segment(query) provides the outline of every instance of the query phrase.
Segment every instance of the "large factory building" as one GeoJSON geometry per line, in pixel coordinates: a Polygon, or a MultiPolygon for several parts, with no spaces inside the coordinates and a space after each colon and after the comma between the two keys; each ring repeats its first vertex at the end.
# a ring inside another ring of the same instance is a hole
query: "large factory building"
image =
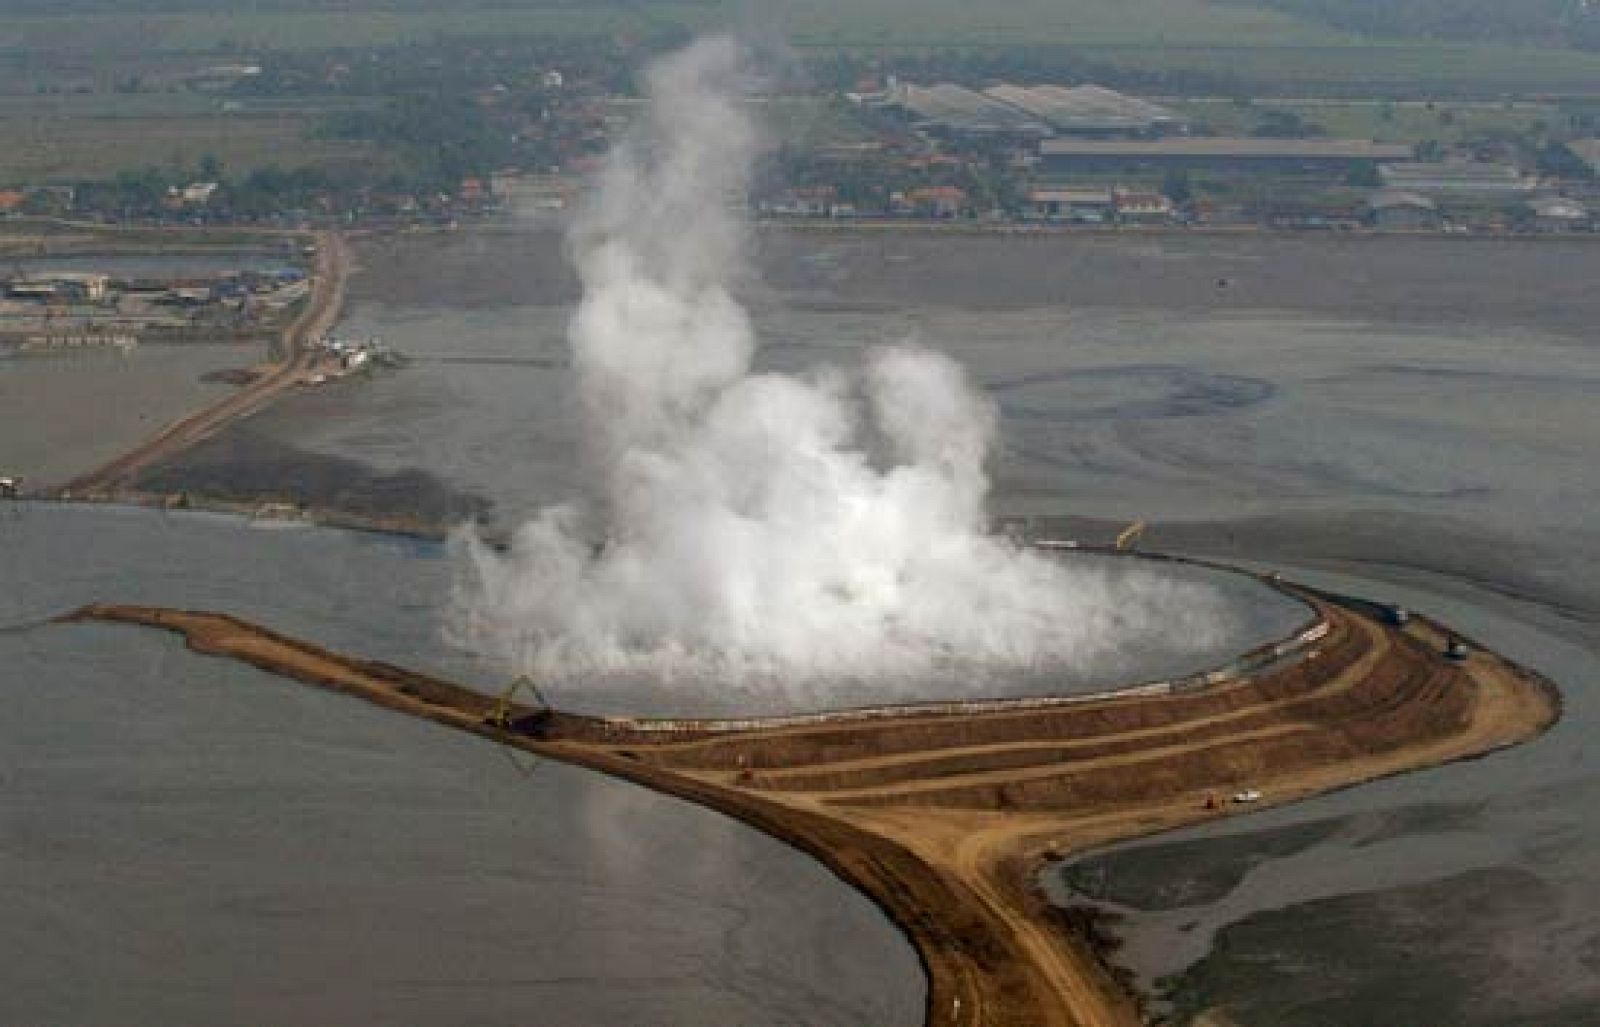
{"type": "Polygon", "coordinates": [[[1310,173],[1343,174],[1356,165],[1410,159],[1411,147],[1351,139],[1291,139],[1182,136],[1158,139],[1115,139],[1051,138],[1040,142],[1041,169],[1048,174],[1068,175],[1179,171],[1310,173]]]}

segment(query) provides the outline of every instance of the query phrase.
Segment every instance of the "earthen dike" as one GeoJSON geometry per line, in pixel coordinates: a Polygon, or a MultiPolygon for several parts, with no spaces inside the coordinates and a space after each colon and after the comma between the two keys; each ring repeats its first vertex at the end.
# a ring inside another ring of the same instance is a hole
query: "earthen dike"
{"type": "Polygon", "coordinates": [[[1453,633],[1426,617],[1398,618],[1382,607],[1263,577],[1264,583],[1305,601],[1310,619],[1295,636],[1242,657],[1232,668],[1195,678],[1091,696],[906,706],[751,721],[661,720],[587,717],[497,698],[392,665],[343,655],[219,613],[108,605],[88,606],[64,619],[127,622],[179,632],[194,651],[239,659],[271,672],[476,734],[508,747],[586,767],[718,810],[806,851],[874,900],[911,938],[928,974],[927,1021],[939,1024],[1137,1024],[1140,1010],[1090,945],[1035,890],[1042,863],[1093,846],[1298,799],[1393,774],[1481,755],[1533,738],[1559,717],[1559,698],[1550,684],[1478,644],[1448,659],[1453,633]],[[1259,801],[1241,806],[1233,796],[1258,791],[1259,801]]]}

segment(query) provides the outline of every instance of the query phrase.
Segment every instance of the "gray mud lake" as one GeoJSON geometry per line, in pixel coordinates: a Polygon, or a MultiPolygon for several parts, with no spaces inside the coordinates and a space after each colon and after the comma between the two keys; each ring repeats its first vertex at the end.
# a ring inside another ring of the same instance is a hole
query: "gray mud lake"
{"type": "MultiPolygon", "coordinates": [[[[1600,674],[1600,336],[1600,246],[1575,241],[1172,235],[997,237],[937,232],[761,233],[747,284],[768,368],[856,363],[868,346],[911,338],[957,356],[993,397],[1003,417],[992,511],[1032,519],[1038,530],[1103,540],[1131,519],[1151,519],[1148,546],[1242,559],[1434,613],[1555,680],[1566,696],[1566,719],[1533,745],[1089,856],[1064,871],[1081,891],[1125,910],[1123,959],[1185,1019],[1214,1008],[1241,1024],[1600,1023],[1600,753],[1591,742],[1600,714],[1591,691],[1600,674]]],[[[293,396],[152,474],[156,487],[256,491],[327,505],[405,511],[442,522],[475,515],[503,528],[581,492],[583,478],[563,336],[575,288],[554,233],[510,228],[374,241],[362,248],[344,334],[378,335],[417,358],[407,370],[293,396]]],[[[860,952],[886,953],[865,992],[819,968],[844,1023],[920,1016],[920,979],[906,947],[867,908],[847,931],[825,932],[838,951],[789,959],[774,926],[749,917],[750,958],[803,969],[826,954],[861,975],[860,952]]],[[[447,661],[429,639],[397,638],[425,617],[369,604],[343,629],[317,623],[308,589],[253,590],[285,627],[395,658],[447,661]]],[[[765,972],[726,986],[761,1008],[757,1022],[783,1022],[796,1008],[765,972]]],[[[404,751],[430,768],[465,745],[449,739],[404,751]]],[[[843,910],[851,900],[819,888],[782,901],[843,910]]],[[[717,931],[685,927],[676,940],[722,951],[717,931]]],[[[709,1004],[696,1022],[749,1022],[709,1004]]],[[[146,660],[166,642],[128,642],[146,660]]],[[[670,852],[650,872],[678,873],[670,852]]],[[[757,845],[730,827],[725,845],[757,845]]],[[[686,910],[708,895],[682,887],[686,910]]]]}
{"type": "MultiPolygon", "coordinates": [[[[0,345],[0,475],[23,477],[29,489],[58,485],[101,466],[181,417],[219,401],[234,389],[202,380],[212,372],[253,367],[267,358],[262,345],[187,343],[183,344],[145,344],[125,353],[109,349],[21,354],[0,345]]],[[[35,274],[94,271],[118,276],[201,276],[242,269],[267,270],[283,266],[288,256],[251,252],[25,258],[13,261],[11,270],[35,274]]]]}
{"type": "Polygon", "coordinates": [[[204,345],[142,345],[126,354],[110,350],[9,355],[0,352],[0,474],[23,477],[30,488],[62,483],[106,463],[179,418],[225,398],[233,387],[202,381],[209,372],[254,366],[264,358],[261,346],[208,344],[204,345]]]}
{"type": "Polygon", "coordinates": [[[217,516],[16,504],[0,509],[0,695],[9,711],[0,732],[0,951],[0,1021],[19,1024],[436,1023],[588,1025],[602,1023],[914,1024],[923,1016],[923,978],[912,948],[872,905],[806,856],[722,816],[587,772],[526,759],[477,740],[186,650],[178,639],[120,627],[40,625],[40,619],[100,597],[223,608],[370,655],[489,683],[438,643],[436,599],[447,589],[439,545],[314,529],[268,529],[217,516]]]}

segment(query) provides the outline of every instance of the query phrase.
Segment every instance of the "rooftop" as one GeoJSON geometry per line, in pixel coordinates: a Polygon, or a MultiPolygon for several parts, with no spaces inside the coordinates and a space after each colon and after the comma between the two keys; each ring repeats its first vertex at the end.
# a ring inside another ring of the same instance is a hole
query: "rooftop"
{"type": "Polygon", "coordinates": [[[1113,193],[1108,189],[1096,189],[1040,188],[1029,192],[1027,198],[1029,202],[1040,203],[1053,203],[1090,205],[1097,204],[1109,205],[1113,200],[1113,193]]]}
{"type": "Polygon", "coordinates": [[[900,84],[889,93],[888,102],[905,109],[922,119],[967,132],[996,133],[1002,132],[1041,135],[1050,135],[1050,127],[1029,113],[970,89],[949,83],[942,83],[930,86],[900,84]]]}
{"type": "Polygon", "coordinates": [[[1591,169],[1600,175],[1600,138],[1592,138],[1588,139],[1576,140],[1567,143],[1567,148],[1587,164],[1591,169]]]}
{"type": "Polygon", "coordinates": [[[1173,137],[1153,140],[1050,139],[1039,144],[1042,156],[1225,157],[1308,159],[1395,160],[1412,156],[1410,146],[1380,143],[1358,139],[1283,139],[1244,137],[1173,137]]]}
{"type": "Polygon", "coordinates": [[[1589,212],[1583,204],[1565,197],[1547,197],[1531,201],[1529,206],[1537,217],[1543,218],[1580,221],[1589,218],[1589,212]]]}
{"type": "Polygon", "coordinates": [[[1379,173],[1384,186],[1439,193],[1446,192],[1491,194],[1527,192],[1534,187],[1534,180],[1523,175],[1519,169],[1512,165],[1470,161],[1447,161],[1443,162],[1409,162],[1380,164],[1379,173]]]}
{"type": "Polygon", "coordinates": [[[1402,208],[1414,208],[1432,211],[1438,209],[1433,200],[1418,193],[1401,190],[1382,190],[1372,195],[1367,202],[1367,206],[1374,210],[1402,208]]]}
{"type": "Polygon", "coordinates": [[[1183,119],[1165,107],[1103,87],[1092,85],[1069,87],[1043,85],[1028,87],[1004,84],[985,89],[985,95],[1043,120],[1059,131],[1145,131],[1163,125],[1179,125],[1183,119]]]}

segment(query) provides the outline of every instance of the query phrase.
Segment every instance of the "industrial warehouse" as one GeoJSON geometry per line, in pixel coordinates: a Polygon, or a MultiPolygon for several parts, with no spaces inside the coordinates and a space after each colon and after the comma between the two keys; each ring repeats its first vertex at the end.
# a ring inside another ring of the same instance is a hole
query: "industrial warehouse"
{"type": "Polygon", "coordinates": [[[127,349],[142,342],[241,342],[270,340],[307,297],[311,288],[304,271],[293,267],[194,274],[119,274],[48,267],[32,270],[18,268],[4,283],[4,299],[0,301],[0,346],[23,352],[104,347],[127,349]]]}
{"type": "Polygon", "coordinates": [[[877,102],[886,107],[901,110],[914,121],[933,130],[955,136],[1011,134],[1043,138],[1059,135],[1091,137],[1150,136],[1187,132],[1187,121],[1165,107],[1096,85],[1065,87],[1054,85],[1022,86],[1002,84],[980,91],[949,83],[924,86],[895,82],[877,102]]]}

